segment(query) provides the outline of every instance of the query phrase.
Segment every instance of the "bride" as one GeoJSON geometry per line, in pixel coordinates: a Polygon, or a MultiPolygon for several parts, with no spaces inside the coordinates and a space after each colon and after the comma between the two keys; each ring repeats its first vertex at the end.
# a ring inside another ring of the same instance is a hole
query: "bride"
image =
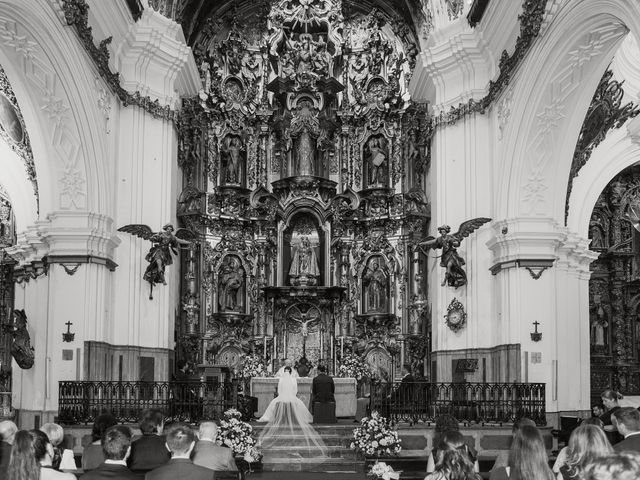
{"type": "Polygon", "coordinates": [[[294,447],[298,451],[305,446],[317,456],[326,456],[326,448],[321,438],[311,425],[313,417],[305,405],[297,396],[297,381],[292,375],[292,370],[291,366],[285,366],[283,375],[278,381],[278,396],[271,401],[263,415],[257,422],[268,422],[260,434],[258,443],[262,448],[285,447],[294,447]]]}

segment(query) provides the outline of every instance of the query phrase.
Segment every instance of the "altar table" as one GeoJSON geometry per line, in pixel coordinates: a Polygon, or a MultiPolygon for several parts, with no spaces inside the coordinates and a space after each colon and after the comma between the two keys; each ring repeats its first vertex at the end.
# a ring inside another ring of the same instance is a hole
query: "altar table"
{"type": "MultiPolygon", "coordinates": [[[[336,417],[354,417],[356,413],[356,382],[355,378],[334,378],[335,387],[336,413],[336,417]]],[[[251,395],[258,398],[258,409],[257,416],[261,416],[266,409],[269,403],[274,397],[276,392],[279,379],[274,377],[255,377],[251,379],[251,395]]],[[[312,384],[312,378],[304,377],[297,379],[298,383],[298,396],[308,408],[310,405],[310,400],[312,384]]]]}

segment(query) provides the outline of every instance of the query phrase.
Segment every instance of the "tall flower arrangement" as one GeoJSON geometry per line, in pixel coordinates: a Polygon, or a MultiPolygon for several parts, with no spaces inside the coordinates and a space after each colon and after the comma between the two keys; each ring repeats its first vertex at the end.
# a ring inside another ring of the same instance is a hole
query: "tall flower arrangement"
{"type": "Polygon", "coordinates": [[[352,377],[359,381],[366,377],[371,377],[373,373],[370,367],[361,356],[354,354],[348,354],[343,357],[338,369],[338,377],[352,377]]]}
{"type": "Polygon", "coordinates": [[[373,411],[370,417],[366,417],[361,420],[361,426],[354,429],[354,436],[351,448],[362,453],[367,456],[395,455],[401,451],[400,441],[397,431],[393,430],[388,420],[380,415],[377,411],[373,411]]]}
{"type": "Polygon", "coordinates": [[[255,354],[247,354],[241,356],[241,369],[240,373],[242,377],[247,378],[267,376],[267,370],[263,359],[255,354]]]}
{"type": "Polygon", "coordinates": [[[253,457],[260,455],[255,446],[256,442],[253,436],[253,429],[250,424],[241,420],[242,414],[236,409],[232,408],[224,412],[224,418],[221,420],[216,441],[219,445],[223,445],[231,448],[234,454],[240,455],[244,455],[248,453],[253,457]]]}

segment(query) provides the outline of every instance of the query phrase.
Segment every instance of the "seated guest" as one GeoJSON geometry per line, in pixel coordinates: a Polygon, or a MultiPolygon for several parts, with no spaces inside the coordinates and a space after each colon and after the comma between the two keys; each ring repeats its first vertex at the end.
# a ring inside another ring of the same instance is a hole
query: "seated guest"
{"type": "Polygon", "coordinates": [[[611,454],[613,450],[606,436],[604,430],[595,425],[581,424],[572,432],[567,449],[567,456],[564,464],[558,468],[563,480],[582,479],[584,475],[585,468],[597,457],[604,456],[611,454]]]}
{"type": "MultiPolygon", "coordinates": [[[[459,425],[457,419],[451,415],[447,414],[437,416],[435,423],[433,442],[434,447],[428,456],[427,465],[427,474],[435,471],[435,463],[438,457],[438,451],[442,436],[445,432],[454,431],[459,431],[459,425]]],[[[479,464],[477,460],[477,455],[475,451],[472,447],[468,446],[468,450],[470,458],[474,466],[474,471],[479,473],[479,464]]]]}
{"type": "Polygon", "coordinates": [[[640,476],[640,453],[629,451],[615,452],[610,455],[596,458],[586,467],[584,476],[582,480],[637,480],[640,476]]]}
{"type": "Polygon", "coordinates": [[[9,420],[0,422],[0,478],[6,478],[6,475],[10,459],[12,446],[14,442],[15,435],[18,429],[15,423],[9,420]]]}
{"type": "Polygon", "coordinates": [[[543,440],[541,435],[536,427],[525,425],[519,429],[514,438],[509,455],[508,466],[495,469],[491,471],[490,480],[505,480],[509,479],[518,480],[555,480],[556,476],[548,466],[548,459],[543,440]]]}
{"type": "Polygon", "coordinates": [[[237,469],[232,450],[226,447],[220,446],[215,442],[219,430],[215,422],[201,422],[199,429],[199,439],[194,448],[193,463],[210,469],[216,471],[236,471],[237,469]]]}
{"type": "Polygon", "coordinates": [[[40,430],[47,435],[54,449],[54,453],[53,468],[57,470],[76,470],[77,466],[75,463],[74,454],[71,449],[64,449],[60,447],[64,439],[64,433],[63,429],[60,425],[53,423],[46,423],[40,427],[40,430]]]}
{"type": "Polygon", "coordinates": [[[601,417],[605,412],[606,411],[603,403],[601,402],[597,404],[595,404],[592,408],[592,412],[594,417],[601,417]]]}
{"type": "Polygon", "coordinates": [[[168,462],[171,457],[169,452],[165,446],[165,440],[161,435],[163,427],[163,417],[162,413],[156,410],[148,410],[143,413],[141,421],[139,425],[142,435],[131,443],[131,453],[128,460],[128,464],[130,469],[135,472],[146,472],[151,470],[168,462]]]}
{"type": "Polygon", "coordinates": [[[102,443],[102,448],[105,460],[95,469],[81,476],[81,480],[96,480],[107,479],[130,480],[139,480],[140,477],[127,468],[127,459],[131,451],[131,432],[128,427],[118,425],[108,428],[104,435],[102,443]]]}
{"type": "Polygon", "coordinates": [[[145,476],[145,480],[173,480],[177,479],[200,480],[213,480],[214,476],[214,472],[207,468],[193,464],[190,458],[191,453],[195,445],[195,435],[189,426],[180,422],[175,422],[166,430],[166,446],[171,453],[171,460],[167,463],[149,472],[145,476]]]}
{"type": "Polygon", "coordinates": [[[633,451],[640,452],[640,413],[637,409],[630,407],[624,407],[618,409],[613,413],[614,425],[616,425],[619,433],[625,439],[613,446],[615,451],[633,451]]]}
{"type": "Polygon", "coordinates": [[[436,464],[434,472],[426,476],[424,480],[479,480],[481,477],[474,470],[474,463],[470,456],[469,447],[465,444],[463,435],[459,431],[451,430],[441,436],[436,460],[436,464]]]}
{"type": "MultiPolygon", "coordinates": [[[[513,424],[512,429],[512,439],[514,438],[519,429],[526,425],[536,427],[535,422],[529,418],[523,417],[518,420],[513,424]]],[[[506,467],[508,464],[509,451],[502,450],[499,453],[493,465],[492,470],[502,467],[506,467]]]]}
{"type": "Polygon", "coordinates": [[[104,455],[102,450],[101,441],[102,438],[107,429],[117,424],[117,421],[113,415],[109,414],[102,414],[97,417],[94,423],[92,431],[92,443],[84,448],[82,455],[82,469],[86,471],[94,469],[104,461],[104,455]]]}
{"type": "MultiPolygon", "coordinates": [[[[559,474],[561,467],[566,464],[569,452],[568,444],[560,450],[557,456],[552,469],[554,473],[559,474]]],[[[597,417],[591,417],[583,420],[579,425],[582,426],[590,425],[600,429],[604,433],[602,421],[597,417]]],[[[607,442],[610,446],[610,443],[607,438],[607,442]]],[[[606,433],[605,436],[606,439],[606,433]]]]}
{"type": "Polygon", "coordinates": [[[54,454],[52,446],[47,436],[39,430],[21,430],[16,433],[7,475],[7,480],[75,480],[76,477],[71,473],[66,473],[57,471],[52,468],[52,462],[54,454]]]}

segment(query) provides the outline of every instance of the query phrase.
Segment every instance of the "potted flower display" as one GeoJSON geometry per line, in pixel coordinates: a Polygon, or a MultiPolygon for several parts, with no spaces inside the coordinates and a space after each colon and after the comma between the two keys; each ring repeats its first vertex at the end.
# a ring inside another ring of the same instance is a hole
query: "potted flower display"
{"type": "Polygon", "coordinates": [[[399,480],[400,476],[399,472],[395,472],[391,466],[383,462],[379,462],[372,465],[371,469],[367,475],[376,479],[389,480],[399,480]]]}
{"type": "Polygon", "coordinates": [[[391,428],[390,422],[376,411],[373,411],[370,417],[366,417],[361,420],[361,426],[354,429],[353,436],[353,441],[350,447],[368,457],[392,456],[396,455],[401,451],[400,440],[397,432],[391,428]]]}
{"type": "Polygon", "coordinates": [[[241,365],[240,376],[244,378],[262,377],[267,375],[267,369],[265,365],[264,360],[259,356],[255,354],[247,354],[240,357],[241,365]]]}
{"type": "Polygon", "coordinates": [[[337,377],[346,377],[355,378],[357,382],[357,397],[359,398],[363,396],[363,387],[368,378],[373,378],[373,372],[371,368],[360,355],[352,354],[348,354],[343,356],[337,372],[337,377]]]}

